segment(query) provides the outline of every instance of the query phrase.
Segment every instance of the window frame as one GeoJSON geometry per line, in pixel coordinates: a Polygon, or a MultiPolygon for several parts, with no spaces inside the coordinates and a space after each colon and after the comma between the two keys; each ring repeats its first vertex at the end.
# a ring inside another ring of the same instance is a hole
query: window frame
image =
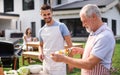
{"type": "Polygon", "coordinates": [[[3,2],[4,6],[4,12],[13,12],[14,10],[14,0],[3,0],[4,4],[3,2]]]}
{"type": "Polygon", "coordinates": [[[30,8],[27,3],[25,4],[25,0],[22,0],[22,4],[23,8],[22,7],[23,11],[30,10],[34,10],[35,6],[34,1],[36,0],[30,0],[33,1],[33,7],[30,8]],[[24,6],[26,5],[26,7],[24,6]]]}

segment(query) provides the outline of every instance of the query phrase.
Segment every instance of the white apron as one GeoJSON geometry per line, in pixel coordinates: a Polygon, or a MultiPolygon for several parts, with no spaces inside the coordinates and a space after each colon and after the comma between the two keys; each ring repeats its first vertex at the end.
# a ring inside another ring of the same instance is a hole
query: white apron
{"type": "Polygon", "coordinates": [[[62,62],[58,63],[59,62],[55,62],[51,59],[50,54],[53,52],[57,51],[61,49],[64,49],[64,40],[62,34],[61,34],[59,26],[49,26],[45,28],[41,31],[41,35],[43,40],[44,45],[43,46],[43,50],[45,57],[45,59],[43,61],[43,71],[49,74],[50,75],[66,75],[66,64],[62,62]]]}
{"type": "MultiPolygon", "coordinates": [[[[95,66],[96,67],[91,70],[81,69],[81,75],[110,75],[110,71],[105,67],[101,64],[99,63],[95,66]]],[[[85,51],[83,55],[82,59],[87,59],[85,58],[89,57],[90,53],[95,42],[95,37],[97,36],[89,36],[88,40],[86,44],[85,51]]]]}

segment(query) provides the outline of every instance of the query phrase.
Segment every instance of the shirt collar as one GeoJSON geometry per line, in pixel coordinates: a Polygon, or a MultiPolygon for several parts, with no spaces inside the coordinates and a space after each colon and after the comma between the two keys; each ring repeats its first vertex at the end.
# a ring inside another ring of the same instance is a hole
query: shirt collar
{"type": "Polygon", "coordinates": [[[107,23],[103,23],[103,25],[100,25],[102,26],[95,31],[96,32],[91,32],[90,35],[92,36],[97,35],[103,31],[104,31],[107,25],[107,23]]]}

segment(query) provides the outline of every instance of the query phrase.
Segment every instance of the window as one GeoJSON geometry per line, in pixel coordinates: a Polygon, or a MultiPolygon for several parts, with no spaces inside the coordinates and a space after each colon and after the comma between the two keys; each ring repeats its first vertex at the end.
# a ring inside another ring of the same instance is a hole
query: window
{"type": "Polygon", "coordinates": [[[89,35],[85,29],[85,28],[82,27],[82,23],[79,18],[74,18],[72,19],[60,19],[60,21],[66,24],[70,32],[73,37],[87,37],[89,35]]]}
{"type": "Polygon", "coordinates": [[[44,4],[50,4],[50,0],[44,0],[44,4]]]}
{"type": "Polygon", "coordinates": [[[14,4],[13,0],[4,0],[4,12],[10,12],[14,11],[14,4]]]}
{"type": "Polygon", "coordinates": [[[57,0],[57,4],[61,4],[61,0],[57,0]]]}
{"type": "Polygon", "coordinates": [[[102,18],[102,21],[107,23],[107,18],[102,18]]]}
{"type": "Polygon", "coordinates": [[[116,20],[112,20],[112,30],[114,34],[115,36],[116,34],[116,20]]]}
{"type": "Polygon", "coordinates": [[[23,10],[33,10],[34,8],[34,0],[23,0],[23,10]]]}
{"type": "Polygon", "coordinates": [[[45,21],[43,20],[41,20],[41,26],[42,28],[45,24],[45,21]]]}
{"type": "Polygon", "coordinates": [[[32,37],[35,37],[36,35],[36,23],[35,22],[31,22],[32,33],[32,37]]]}

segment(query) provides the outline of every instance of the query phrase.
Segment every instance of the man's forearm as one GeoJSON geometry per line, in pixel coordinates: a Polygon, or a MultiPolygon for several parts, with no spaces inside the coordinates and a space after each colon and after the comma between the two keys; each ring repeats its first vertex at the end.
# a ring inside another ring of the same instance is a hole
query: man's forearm
{"type": "Polygon", "coordinates": [[[43,48],[41,47],[39,47],[39,53],[42,54],[43,54],[43,48]]]}
{"type": "Polygon", "coordinates": [[[70,36],[66,36],[64,37],[67,44],[68,48],[72,47],[72,43],[71,38],[70,36]]]}
{"type": "Polygon", "coordinates": [[[43,54],[43,43],[40,43],[39,49],[39,53],[42,54],[43,54]]]}
{"type": "Polygon", "coordinates": [[[80,69],[82,68],[90,70],[88,69],[92,69],[93,66],[92,63],[89,62],[89,60],[77,59],[65,56],[63,59],[64,64],[65,63],[73,66],[80,69]]]}

